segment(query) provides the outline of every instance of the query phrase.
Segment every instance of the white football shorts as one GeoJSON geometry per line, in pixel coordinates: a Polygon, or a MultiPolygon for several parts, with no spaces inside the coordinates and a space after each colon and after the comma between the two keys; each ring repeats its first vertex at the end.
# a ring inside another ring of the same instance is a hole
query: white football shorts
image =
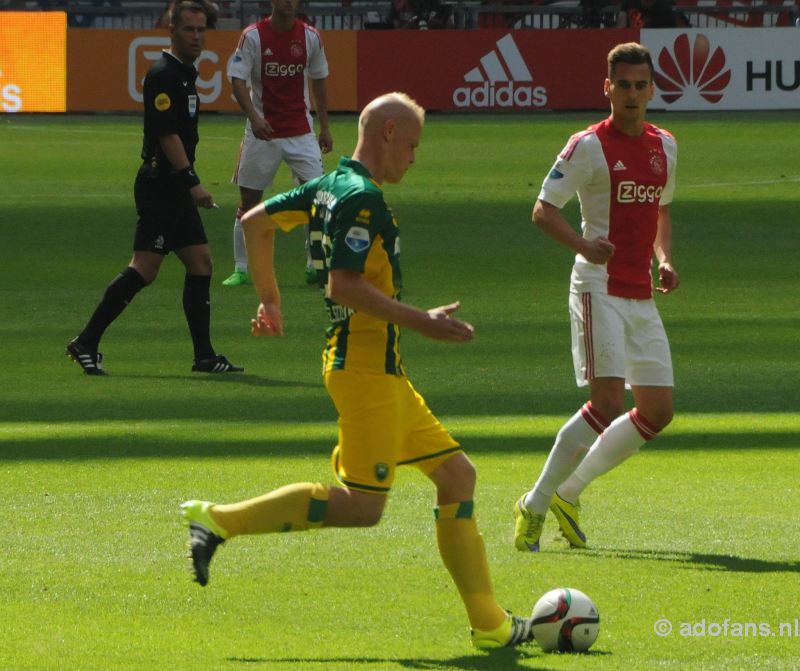
{"type": "Polygon", "coordinates": [[[296,183],[303,183],[322,175],[324,171],[319,145],[314,132],[295,137],[274,139],[266,141],[255,138],[248,125],[245,132],[232,182],[241,187],[262,191],[268,189],[272,184],[281,162],[285,161],[291,170],[296,183]]]}
{"type": "Polygon", "coordinates": [[[646,300],[628,299],[595,292],[570,292],[569,307],[571,322],[573,362],[577,386],[586,386],[591,379],[602,377],[624,378],[627,386],[657,386],[672,387],[674,383],[670,349],[663,324],[653,299],[646,300]]]}

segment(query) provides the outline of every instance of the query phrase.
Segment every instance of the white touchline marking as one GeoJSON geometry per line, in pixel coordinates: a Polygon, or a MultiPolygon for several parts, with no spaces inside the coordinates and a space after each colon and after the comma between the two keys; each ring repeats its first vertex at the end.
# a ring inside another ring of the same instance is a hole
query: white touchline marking
{"type": "Polygon", "coordinates": [[[785,177],[787,178],[768,180],[733,182],[704,183],[700,184],[684,184],[680,185],[680,188],[712,188],[723,187],[746,186],[751,186],[772,185],[776,184],[800,182],[800,176],[785,177]]]}
{"type": "MultiPolygon", "coordinates": [[[[0,126],[0,130],[17,130],[40,131],[48,133],[70,133],[68,134],[80,133],[96,135],[101,134],[112,135],[142,137],[142,130],[134,132],[111,130],[105,130],[100,127],[93,129],[83,128],[60,128],[56,129],[52,128],[45,128],[41,126],[25,125],[14,125],[0,126]]],[[[233,141],[239,139],[239,135],[228,137],[205,135],[201,135],[201,140],[233,141]]]]}

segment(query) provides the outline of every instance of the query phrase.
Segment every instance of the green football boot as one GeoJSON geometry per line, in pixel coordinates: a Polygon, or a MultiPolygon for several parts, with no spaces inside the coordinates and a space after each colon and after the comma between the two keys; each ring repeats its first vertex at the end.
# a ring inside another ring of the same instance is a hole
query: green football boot
{"type": "Polygon", "coordinates": [[[587,544],[585,535],[580,528],[579,523],[579,515],[580,511],[579,504],[572,504],[565,500],[555,493],[550,504],[550,509],[556,517],[560,527],[562,535],[567,539],[571,546],[578,548],[585,548],[587,544]]]}
{"type": "Polygon", "coordinates": [[[234,273],[222,282],[222,286],[235,286],[250,285],[252,282],[248,272],[236,271],[234,273]]]}
{"type": "Polygon", "coordinates": [[[514,543],[517,550],[522,551],[538,552],[541,533],[545,519],[545,515],[529,511],[524,504],[524,495],[514,504],[515,530],[515,534],[514,543]]]}
{"type": "Polygon", "coordinates": [[[187,545],[188,553],[187,557],[190,561],[190,569],[194,580],[203,587],[209,582],[209,568],[210,562],[218,546],[225,542],[228,535],[226,531],[215,522],[211,516],[210,509],[214,504],[206,501],[191,500],[181,504],[181,511],[184,518],[189,527],[189,539],[187,545]]]}
{"type": "Polygon", "coordinates": [[[516,616],[509,613],[507,618],[496,630],[487,632],[475,629],[471,629],[471,642],[476,649],[489,650],[506,647],[514,647],[532,641],[534,637],[532,629],[532,618],[516,616]]]}

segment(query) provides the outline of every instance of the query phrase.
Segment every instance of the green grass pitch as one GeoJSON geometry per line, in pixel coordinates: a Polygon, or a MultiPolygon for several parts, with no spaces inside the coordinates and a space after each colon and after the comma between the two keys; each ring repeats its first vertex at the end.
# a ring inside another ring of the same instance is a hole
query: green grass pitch
{"type": "MultiPolygon", "coordinates": [[[[569,551],[548,519],[539,556],[513,550],[511,504],[535,481],[559,424],[585,400],[572,381],[566,299],[571,255],[532,227],[529,213],[542,179],[567,137],[603,115],[429,116],[416,163],[402,185],[385,188],[403,230],[404,300],[426,308],[459,299],[478,336],[467,346],[442,345],[406,332],[403,349],[410,376],[478,465],[477,512],[501,603],[521,614],[553,586],[575,586],[592,596],[602,615],[601,635],[588,655],[545,655],[535,647],[491,655],[471,650],[464,611],[434,547],[432,487],[416,472],[401,472],[382,523],[372,530],[338,530],[238,539],[219,550],[207,589],[191,584],[183,561],[185,534],[177,513],[182,499],[240,500],[296,480],[331,480],[327,458],[335,437],[335,415],[318,376],[325,318],[318,293],[304,285],[301,234],[283,235],[277,252],[287,332],[283,339],[255,340],[248,335],[256,300],[252,288],[226,289],[218,284],[231,270],[231,226],[238,195],[229,181],[243,125],[237,117],[203,117],[197,170],[222,207],[203,216],[215,256],[212,332],[216,349],[247,368],[246,375],[221,378],[191,375],[191,345],[180,307],[182,266],[170,256],[157,283],[140,294],[102,341],[109,378],[90,379],[62,355],[65,344],[79,331],[108,283],[128,262],[134,222],[132,187],[141,140],[140,117],[0,117],[0,340],[1,344],[0,485],[3,519],[0,559],[0,669],[22,670],[449,671],[548,669],[795,669],[800,651],[797,526],[800,448],[797,268],[800,178],[795,141],[800,113],[652,115],[653,121],[673,131],[679,142],[679,186],[673,207],[675,263],[684,283],[677,293],[657,299],[674,350],[677,417],[667,431],[632,460],[593,484],[583,499],[590,550],[569,551]],[[658,637],[653,628],[663,618],[673,623],[673,634],[658,637]],[[770,636],[734,628],[736,624],[768,625],[770,636]]],[[[354,118],[336,117],[329,166],[354,147],[354,118]]],[[[275,188],[291,184],[284,167],[275,188]]]]}

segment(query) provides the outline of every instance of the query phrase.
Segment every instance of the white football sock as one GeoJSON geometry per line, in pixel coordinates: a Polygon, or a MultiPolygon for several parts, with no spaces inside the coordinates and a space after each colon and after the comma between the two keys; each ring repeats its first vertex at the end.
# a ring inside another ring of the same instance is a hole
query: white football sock
{"type": "Polygon", "coordinates": [[[234,253],[235,267],[235,272],[247,272],[248,266],[246,249],[243,230],[241,224],[238,211],[237,216],[235,220],[233,232],[234,253]]]}
{"type": "Polygon", "coordinates": [[[614,420],[592,445],[588,453],[569,478],[562,485],[558,486],[558,492],[561,497],[572,503],[576,503],[581,493],[593,480],[614,468],[636,453],[645,442],[657,435],[657,431],[635,408],[614,420]]]}
{"type": "Polygon", "coordinates": [[[524,504],[531,512],[546,514],[553,495],[556,489],[574,470],[598,436],[605,429],[607,422],[595,412],[589,401],[563,425],[558,434],[542,471],[533,489],[525,495],[524,504]]]}

